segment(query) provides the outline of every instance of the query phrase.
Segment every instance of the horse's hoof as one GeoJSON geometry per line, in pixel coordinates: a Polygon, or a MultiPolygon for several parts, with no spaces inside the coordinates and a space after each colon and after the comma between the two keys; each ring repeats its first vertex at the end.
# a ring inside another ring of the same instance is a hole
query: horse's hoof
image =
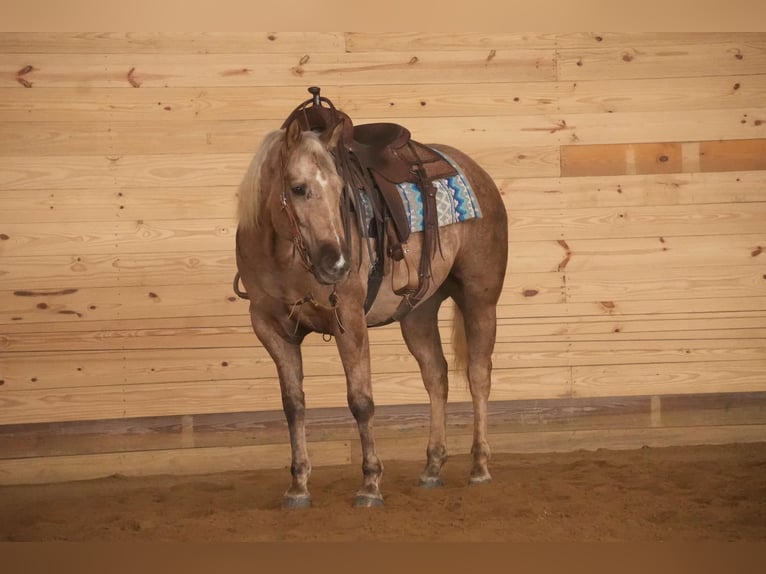
{"type": "Polygon", "coordinates": [[[438,488],[443,486],[443,482],[441,477],[421,477],[419,481],[419,486],[423,488],[428,489],[438,488]]]}
{"type": "Polygon", "coordinates": [[[357,495],[355,499],[354,506],[358,508],[366,508],[383,506],[383,499],[381,495],[376,496],[368,495],[357,495]]]}
{"type": "Polygon", "coordinates": [[[487,474],[488,475],[475,476],[471,476],[469,480],[469,485],[479,485],[491,483],[492,479],[491,475],[487,474]]]}
{"type": "Polygon", "coordinates": [[[304,495],[302,496],[285,496],[283,500],[283,504],[284,508],[289,509],[298,509],[307,508],[311,507],[311,500],[310,496],[304,495]]]}

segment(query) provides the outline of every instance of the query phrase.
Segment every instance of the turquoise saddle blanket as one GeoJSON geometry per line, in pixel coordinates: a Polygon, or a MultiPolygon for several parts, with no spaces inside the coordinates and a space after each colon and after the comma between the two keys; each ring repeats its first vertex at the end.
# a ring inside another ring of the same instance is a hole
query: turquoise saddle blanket
{"type": "MultiPolygon", "coordinates": [[[[481,210],[476,197],[465,175],[457,164],[451,158],[438,151],[457,171],[456,175],[448,178],[435,180],[433,184],[436,188],[436,202],[438,214],[438,225],[442,227],[475,218],[481,218],[481,210]]],[[[422,192],[416,184],[406,182],[396,185],[409,216],[410,228],[412,232],[418,232],[424,229],[422,192]]]]}

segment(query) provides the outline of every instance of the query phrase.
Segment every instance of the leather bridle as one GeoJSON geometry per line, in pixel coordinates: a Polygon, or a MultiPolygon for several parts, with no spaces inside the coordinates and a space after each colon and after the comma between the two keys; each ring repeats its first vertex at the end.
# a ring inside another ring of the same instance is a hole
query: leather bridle
{"type": "Polygon", "coordinates": [[[287,219],[294,249],[298,254],[304,267],[316,278],[316,269],[311,259],[306,242],[300,230],[297,218],[292,201],[288,197],[286,189],[282,190],[280,200],[281,210],[285,215],[287,219]]]}

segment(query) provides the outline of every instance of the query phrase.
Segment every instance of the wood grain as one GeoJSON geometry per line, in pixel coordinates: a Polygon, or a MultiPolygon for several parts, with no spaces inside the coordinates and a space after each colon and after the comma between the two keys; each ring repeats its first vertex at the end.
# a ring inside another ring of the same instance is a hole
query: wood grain
{"type": "MultiPolygon", "coordinates": [[[[385,90],[371,90],[369,86],[322,83],[323,93],[358,123],[364,118],[381,118],[402,123],[411,118],[438,118],[591,114],[638,112],[683,112],[759,108],[766,97],[766,74],[691,78],[558,81],[509,81],[475,84],[452,84],[447,92],[438,84],[388,84],[385,90]]],[[[0,122],[82,122],[215,121],[270,120],[278,126],[297,101],[308,96],[305,90],[294,86],[247,86],[223,87],[212,85],[205,87],[142,87],[136,90],[116,88],[92,88],[85,91],[76,87],[59,87],[20,91],[15,88],[0,88],[0,122]]]]}
{"type": "Polygon", "coordinates": [[[643,46],[639,43],[624,46],[563,49],[559,51],[558,66],[559,79],[576,81],[585,79],[666,78],[700,76],[714,76],[740,74],[762,74],[766,63],[766,38],[757,36],[738,41],[731,38],[729,42],[693,44],[674,46],[643,46]]]}
{"type": "MultiPolygon", "coordinates": [[[[37,484],[75,480],[87,480],[116,475],[127,476],[142,476],[171,473],[180,475],[218,472],[252,470],[266,468],[281,468],[288,464],[290,459],[289,444],[262,445],[164,450],[150,450],[135,452],[31,458],[0,461],[0,484],[37,484]]],[[[343,441],[323,441],[309,444],[308,448],[312,462],[316,466],[347,464],[351,462],[350,443],[343,441]]]]}
{"type": "Polygon", "coordinates": [[[766,170],[695,173],[616,175],[591,175],[556,178],[522,178],[502,179],[497,182],[503,196],[507,210],[511,213],[521,210],[538,209],[565,209],[595,207],[650,206],[727,203],[745,203],[763,201],[763,189],[766,184],[766,170]]]}
{"type": "Polygon", "coordinates": [[[349,83],[371,85],[391,83],[434,84],[496,82],[509,77],[522,81],[542,81],[555,79],[554,49],[536,50],[522,49],[501,51],[488,62],[486,50],[466,51],[419,51],[415,53],[378,52],[372,53],[339,53],[317,52],[307,43],[305,50],[284,54],[165,54],[160,58],[153,54],[36,54],[32,53],[0,54],[0,87],[17,87],[16,72],[30,66],[35,70],[26,75],[26,80],[36,87],[118,87],[131,90],[137,87],[282,86],[288,85],[302,88],[312,85],[349,83]]]}
{"type": "Polygon", "coordinates": [[[346,46],[343,33],[321,32],[239,33],[179,32],[83,33],[61,32],[1,32],[0,37],[0,53],[112,54],[132,54],[147,53],[163,54],[256,53],[289,53],[310,44],[316,52],[343,52],[346,46]]]}
{"type": "MultiPolygon", "coordinates": [[[[622,144],[602,144],[582,146],[561,146],[561,172],[563,176],[575,177],[589,175],[622,175],[672,173],[687,171],[726,171],[763,170],[766,139],[741,140],[729,139],[724,141],[714,142],[708,141],[698,142],[698,156],[691,167],[684,165],[684,151],[682,143],[622,144]]],[[[758,119],[751,121],[754,127],[760,130],[766,122],[758,119]]],[[[748,122],[747,118],[741,117],[740,123],[744,122],[748,122]]]]}
{"type": "MultiPolygon", "coordinates": [[[[137,418],[280,411],[281,401],[274,365],[251,331],[246,303],[232,294],[236,189],[264,134],[277,127],[315,84],[358,123],[393,120],[406,126],[418,141],[452,144],[474,157],[498,183],[509,218],[509,266],[498,308],[497,346],[493,358],[493,401],[604,401],[608,398],[766,392],[766,160],[766,34],[722,33],[291,33],[2,33],[0,42],[0,426],[65,421],[131,421],[137,418]]],[[[593,428],[576,427],[524,437],[496,428],[496,449],[540,448],[687,442],[707,432],[713,441],[756,436],[762,418],[729,427],[733,419],[677,416],[678,429],[652,429],[645,409],[619,421],[601,409],[593,428]]],[[[46,456],[11,471],[31,481],[72,475],[77,465],[92,464],[96,473],[138,461],[151,471],[166,459],[189,471],[199,471],[206,455],[226,465],[239,451],[170,448],[151,455],[149,442],[135,443],[136,455],[85,458],[74,441],[68,455],[49,465],[46,456]]],[[[397,325],[370,331],[375,400],[381,406],[428,404],[417,364],[407,351],[397,325]]],[[[346,407],[344,372],[333,346],[312,335],[305,341],[306,392],[310,409],[346,407]]],[[[411,444],[403,426],[382,433],[381,451],[422,458],[423,440],[411,444]]],[[[452,375],[451,401],[471,403],[464,379],[452,375]]],[[[358,457],[357,447],[341,440],[327,451],[345,461],[358,457]]],[[[452,304],[447,302],[439,315],[442,340],[449,341],[452,304]]],[[[468,448],[468,426],[454,433],[456,446],[468,448]]]]}
{"type": "MultiPolygon", "coordinates": [[[[14,391],[6,388],[0,394],[0,425],[37,422],[91,420],[225,412],[238,412],[281,409],[281,398],[277,379],[220,380],[213,384],[197,381],[132,386],[116,385],[14,391]]],[[[493,399],[502,400],[568,396],[570,392],[570,369],[566,367],[544,367],[527,369],[499,370],[494,380],[493,399]]],[[[378,375],[376,379],[375,402],[379,405],[412,404],[428,404],[427,394],[418,376],[412,373],[387,375],[378,375]]],[[[307,404],[311,409],[347,405],[345,384],[342,378],[316,376],[305,379],[307,404]]],[[[451,391],[452,401],[470,401],[470,393],[464,384],[456,384],[451,391]]]]}

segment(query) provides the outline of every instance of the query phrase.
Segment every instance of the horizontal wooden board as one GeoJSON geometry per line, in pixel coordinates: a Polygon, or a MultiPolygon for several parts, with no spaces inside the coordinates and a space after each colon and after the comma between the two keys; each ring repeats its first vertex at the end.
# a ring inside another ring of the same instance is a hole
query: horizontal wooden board
{"type": "Polygon", "coordinates": [[[618,385],[625,396],[634,395],[672,393],[698,393],[717,392],[724,389],[728,392],[743,392],[766,389],[766,377],[764,377],[764,359],[759,360],[737,362],[654,364],[594,366],[577,366],[572,368],[574,396],[605,396],[618,385]]]}
{"type": "MultiPolygon", "coordinates": [[[[262,346],[253,344],[249,347],[110,351],[96,352],[53,352],[7,353],[3,359],[4,381],[0,394],[36,391],[46,389],[75,393],[87,388],[124,386],[139,394],[146,393],[150,385],[197,382],[200,387],[214,386],[226,381],[255,382],[276,380],[276,370],[273,362],[262,346]]],[[[498,372],[507,370],[583,366],[733,361],[766,361],[766,338],[734,339],[709,339],[676,341],[671,339],[612,340],[607,348],[600,340],[570,340],[497,342],[493,355],[493,366],[498,372]]],[[[418,364],[401,342],[397,344],[376,344],[372,351],[371,370],[374,379],[396,375],[420,382],[418,364]]],[[[324,346],[307,346],[303,351],[304,370],[307,377],[319,377],[324,381],[318,392],[329,392],[329,388],[338,388],[337,381],[344,382],[344,370],[333,344],[324,346]]],[[[448,345],[444,354],[451,363],[453,354],[448,345]]],[[[345,404],[345,394],[341,394],[341,404],[345,404]]],[[[385,392],[393,389],[389,382],[385,392]]]]}
{"type": "Polygon", "coordinates": [[[575,239],[561,242],[552,240],[546,241],[520,242],[511,244],[508,266],[513,273],[527,273],[562,271],[573,273],[584,271],[610,271],[616,279],[623,272],[639,269],[651,269],[660,276],[664,270],[697,267],[764,266],[765,258],[766,233],[762,234],[677,236],[609,239],[575,239]]]}
{"type": "Polygon", "coordinates": [[[3,139],[2,155],[16,156],[35,155],[35,151],[42,155],[82,155],[115,156],[131,154],[198,153],[218,154],[223,153],[255,153],[262,139],[271,131],[279,128],[280,123],[269,120],[245,120],[210,122],[195,122],[166,120],[142,123],[132,122],[108,122],[104,121],[71,123],[67,122],[10,122],[0,124],[0,135],[3,139]]]}
{"type": "MultiPolygon", "coordinates": [[[[764,201],[763,186],[766,181],[766,171],[737,171],[729,173],[570,177],[562,178],[528,178],[498,179],[498,183],[509,211],[536,209],[566,209],[597,206],[668,205],[702,203],[738,203],[764,201]]],[[[193,219],[234,217],[236,185],[191,187],[103,188],[63,189],[56,183],[49,188],[28,190],[6,190],[2,192],[3,210],[0,214],[0,222],[95,221],[130,219],[193,219]]]]}
{"type": "MultiPolygon", "coordinates": [[[[737,170],[741,166],[747,165],[749,169],[755,169],[766,170],[766,140],[740,140],[723,142],[715,141],[700,142],[700,166],[702,170],[712,172],[737,170]]],[[[760,118],[762,125],[766,123],[766,118],[760,118]]],[[[760,121],[756,118],[749,120],[755,122],[760,121]]]]}
{"type": "MultiPolygon", "coordinates": [[[[439,118],[447,125],[453,117],[561,115],[642,112],[680,112],[760,108],[766,96],[766,73],[757,75],[662,79],[595,80],[551,82],[497,82],[477,84],[452,84],[446,92],[441,85],[419,84],[391,84],[384,87],[360,85],[332,85],[322,82],[322,92],[357,123],[365,118],[380,118],[407,124],[410,118],[439,118]]],[[[21,91],[16,88],[0,88],[0,122],[131,122],[269,120],[279,124],[295,106],[308,96],[304,89],[293,86],[262,86],[153,88],[145,86],[138,90],[126,90],[119,88],[94,88],[84,91],[75,87],[41,88],[21,91]]]]}
{"type": "Polygon", "coordinates": [[[681,143],[645,143],[641,144],[601,144],[582,146],[561,146],[561,176],[568,177],[631,174],[669,174],[683,172],[683,149],[681,143]]]}
{"type": "Polygon", "coordinates": [[[392,33],[355,32],[347,34],[347,50],[352,51],[408,51],[416,49],[459,50],[468,48],[487,48],[548,47],[554,46],[560,49],[607,47],[617,48],[638,47],[643,48],[710,44],[717,43],[766,41],[763,33],[757,32],[640,32],[572,32],[552,34],[528,33],[481,33],[427,32],[402,32],[392,33]]]}
{"type": "Polygon", "coordinates": [[[22,87],[19,76],[26,82],[36,87],[118,87],[129,89],[143,86],[150,87],[261,86],[289,85],[302,87],[327,84],[384,84],[389,83],[434,84],[469,83],[506,81],[510,78],[520,81],[549,81],[555,78],[555,54],[553,49],[543,50],[518,49],[500,50],[488,62],[486,50],[444,52],[426,51],[405,54],[392,52],[360,53],[331,53],[316,51],[306,45],[305,49],[287,54],[165,54],[160,58],[152,54],[0,54],[0,87],[22,87]]]}
{"type": "Polygon", "coordinates": [[[645,78],[663,78],[744,74],[761,74],[766,67],[766,41],[762,36],[719,43],[688,44],[677,46],[642,46],[638,44],[625,46],[561,49],[557,52],[559,80],[645,78]]]}
{"type": "MultiPolygon", "coordinates": [[[[509,213],[509,240],[513,243],[550,240],[567,242],[580,239],[658,238],[709,235],[757,234],[763,231],[763,223],[766,219],[766,201],[758,203],[620,207],[560,210],[529,210],[509,213]]],[[[0,254],[7,256],[60,255],[78,256],[129,253],[176,253],[233,252],[236,223],[233,219],[139,220],[130,221],[71,223],[0,223],[0,254]]]]}
{"type": "Polygon", "coordinates": [[[3,209],[0,213],[0,223],[85,222],[95,222],[148,219],[234,219],[236,212],[237,186],[210,186],[206,187],[165,188],[109,188],[56,190],[52,189],[18,190],[5,190],[0,193],[3,209]]]}
{"type": "Polygon", "coordinates": [[[232,219],[181,220],[170,222],[135,220],[107,222],[14,224],[4,223],[0,225],[7,239],[0,242],[0,253],[6,255],[29,254],[114,254],[123,251],[127,253],[153,253],[187,251],[233,251],[236,222],[232,219]]]}
{"type": "MultiPolygon", "coordinates": [[[[282,409],[279,385],[276,379],[217,381],[213,384],[197,382],[184,382],[130,386],[123,385],[13,391],[6,389],[0,390],[0,424],[87,420],[228,412],[240,412],[282,409]]],[[[568,367],[548,367],[537,369],[495,370],[493,377],[492,400],[514,400],[530,398],[554,398],[570,395],[570,371],[568,367]]],[[[419,377],[410,373],[376,376],[374,383],[374,399],[377,405],[412,404],[427,404],[428,398],[419,377]]],[[[320,408],[346,405],[346,391],[343,377],[306,377],[304,384],[308,408],[320,408]]],[[[450,400],[461,402],[470,401],[470,393],[463,383],[457,383],[450,388],[450,400]]]]}
{"type": "Polygon", "coordinates": [[[498,318],[522,318],[527,319],[573,317],[594,317],[607,316],[615,318],[621,318],[639,315],[650,315],[660,317],[664,315],[680,313],[699,313],[702,318],[706,313],[721,312],[761,311],[766,309],[766,297],[760,296],[743,298],[695,298],[647,301],[600,300],[587,302],[571,302],[542,305],[534,304],[533,300],[528,300],[523,304],[499,304],[498,309],[498,318]]]}
{"type": "MultiPolygon", "coordinates": [[[[643,429],[629,428],[532,432],[490,433],[489,440],[493,452],[507,453],[560,452],[603,449],[626,450],[680,446],[762,442],[766,436],[766,425],[728,425],[704,427],[656,428],[643,429]]],[[[381,456],[405,460],[423,460],[423,438],[381,438],[378,447],[381,456]]],[[[472,438],[468,435],[454,435],[446,440],[449,452],[464,453],[470,451],[472,438]]],[[[352,457],[357,458],[359,454],[352,450],[352,457]]]]}
{"type": "MultiPolygon", "coordinates": [[[[149,123],[101,122],[72,124],[61,122],[9,122],[0,124],[0,136],[5,141],[0,154],[10,156],[49,155],[86,155],[111,156],[134,155],[255,153],[263,138],[271,131],[279,128],[281,122],[269,120],[198,121],[194,122],[167,120],[149,123]]],[[[555,129],[557,124],[549,118],[534,116],[513,116],[508,118],[490,117],[456,118],[447,123],[440,118],[414,118],[406,123],[414,138],[420,141],[458,145],[469,153],[502,149],[510,142],[516,147],[526,146],[535,147],[557,144],[560,138],[555,129]]],[[[742,137],[744,132],[737,128],[736,137],[742,137]]],[[[369,118],[373,123],[383,118],[369,118]]]]}
{"type": "MultiPolygon", "coordinates": [[[[498,183],[510,213],[532,209],[569,209],[587,206],[679,205],[693,203],[724,203],[762,201],[766,171],[725,173],[571,178],[499,179],[498,183]]],[[[28,190],[11,190],[2,192],[3,209],[0,213],[0,223],[35,223],[61,221],[113,221],[156,218],[165,219],[234,218],[236,185],[180,188],[176,187],[68,189],[59,189],[61,182],[52,182],[55,188],[28,190]]]]}
{"type": "MultiPolygon", "coordinates": [[[[501,178],[496,181],[509,211],[545,209],[568,209],[590,207],[741,203],[763,201],[766,196],[763,191],[766,186],[766,170],[751,171],[570,177],[556,178],[501,178]]],[[[62,190],[58,182],[45,189],[3,190],[0,223],[19,223],[109,221],[148,219],[224,219],[235,215],[236,182],[226,186],[145,187],[104,187],[62,190]]]]}
{"type": "Polygon", "coordinates": [[[420,32],[400,32],[392,33],[352,32],[346,34],[346,49],[350,52],[375,52],[379,51],[394,52],[429,51],[433,50],[444,51],[460,51],[468,49],[484,49],[488,50],[531,48],[553,49],[557,47],[558,41],[557,35],[536,33],[490,33],[420,32]]]}
{"type": "MultiPolygon", "coordinates": [[[[744,109],[580,114],[485,116],[456,117],[446,121],[441,117],[410,118],[404,122],[417,141],[450,144],[474,152],[503,148],[507,145],[536,147],[559,144],[620,144],[648,142],[757,139],[766,137],[766,107],[744,109]]],[[[0,122],[1,154],[10,156],[45,155],[105,155],[201,153],[254,153],[264,136],[282,123],[272,120],[177,120],[166,117],[152,122],[121,122],[100,120],[95,122],[0,122]]],[[[663,172],[681,172],[680,144],[644,144],[634,149],[637,173],[649,173],[649,167],[641,164],[648,156],[668,156],[657,169],[663,172]]],[[[387,117],[354,117],[357,124],[387,121],[387,117]]],[[[601,154],[619,154],[620,148],[600,148],[601,154]]],[[[743,164],[736,169],[750,169],[743,164]]]]}
{"type": "MultiPolygon", "coordinates": [[[[40,323],[52,330],[60,322],[59,331],[92,329],[95,322],[103,322],[109,330],[131,320],[148,329],[153,322],[165,323],[175,318],[186,327],[203,326],[222,321],[224,325],[247,325],[247,302],[236,299],[228,283],[206,285],[153,287],[120,287],[82,289],[77,291],[47,291],[36,297],[18,297],[7,291],[1,295],[9,307],[0,310],[0,322],[8,333],[29,330],[39,330],[40,323]]],[[[566,301],[565,276],[561,274],[535,274],[539,277],[507,284],[498,305],[498,318],[613,316],[698,312],[766,310],[766,297],[756,294],[745,297],[719,297],[723,288],[715,275],[706,283],[698,284],[693,297],[680,297],[682,290],[673,291],[675,298],[642,299],[640,287],[632,294],[636,298],[614,299],[599,296],[593,300],[566,301]]],[[[739,288],[758,293],[762,292],[756,286],[739,288]]]]}
{"type": "MultiPolygon", "coordinates": [[[[523,324],[552,323],[558,325],[604,320],[618,322],[633,321],[645,318],[670,321],[687,319],[692,317],[702,319],[723,316],[749,316],[766,311],[766,295],[745,298],[665,300],[655,301],[596,301],[580,303],[570,303],[533,304],[534,298],[527,298],[520,304],[500,304],[497,308],[499,323],[513,325],[519,322],[523,324]]],[[[172,336],[180,330],[216,328],[251,328],[246,305],[240,304],[236,313],[230,314],[195,315],[162,317],[158,316],[135,318],[114,315],[97,320],[88,320],[84,317],[64,316],[69,319],[53,322],[29,321],[22,319],[3,324],[3,333],[8,335],[44,332],[52,334],[73,333],[102,333],[107,334],[119,331],[142,332],[148,329],[158,329],[172,336]]],[[[440,320],[447,324],[451,319],[451,308],[448,300],[440,311],[440,320]]],[[[0,344],[5,345],[7,339],[0,339],[0,344]]],[[[386,329],[397,329],[394,324],[386,329]]]]}
{"type": "Polygon", "coordinates": [[[766,40],[765,35],[761,32],[704,32],[694,31],[672,32],[576,32],[560,33],[556,35],[558,46],[563,49],[602,47],[621,48],[626,49],[631,47],[637,48],[660,47],[664,48],[690,45],[715,44],[734,42],[757,42],[766,40]]]}
{"type": "MultiPolygon", "coordinates": [[[[0,157],[0,191],[8,189],[23,190],[55,190],[93,188],[142,188],[236,186],[240,183],[254,154],[254,148],[252,153],[135,155],[128,156],[92,155],[0,157]]],[[[495,178],[510,177],[556,177],[560,175],[558,145],[545,146],[526,146],[464,150],[495,178]]]]}
{"type": "Polygon", "coordinates": [[[573,81],[559,80],[554,98],[557,112],[565,114],[603,113],[665,112],[672,123],[677,122],[677,116],[668,112],[679,112],[699,110],[728,110],[733,108],[762,107],[766,90],[766,75],[759,73],[750,75],[730,75],[672,78],[633,78],[616,80],[600,78],[573,81]]]}
{"type": "Polygon", "coordinates": [[[84,155],[9,157],[0,159],[0,189],[32,189],[51,190],[90,188],[130,188],[196,186],[238,186],[252,158],[254,153],[230,154],[197,155],[179,154],[136,156],[84,155]]]}
{"type": "Polygon", "coordinates": [[[62,289],[71,288],[106,287],[120,285],[124,287],[152,284],[159,285],[176,285],[223,282],[227,284],[232,282],[236,268],[234,248],[226,250],[192,254],[185,252],[161,254],[146,253],[120,254],[5,257],[0,262],[0,289],[18,290],[37,287],[62,289]]]}
{"type": "MultiPolygon", "coordinates": [[[[497,341],[504,342],[574,341],[616,341],[662,339],[666,340],[749,339],[763,339],[766,335],[766,310],[760,311],[735,311],[664,314],[657,316],[649,314],[617,317],[599,316],[564,318],[525,318],[503,317],[498,320],[497,341]]],[[[156,318],[150,326],[137,326],[133,329],[114,327],[103,322],[90,322],[91,330],[53,330],[46,324],[30,324],[28,330],[17,330],[0,335],[0,350],[15,353],[67,351],[117,351],[149,349],[203,349],[249,347],[260,346],[246,318],[231,317],[228,325],[211,326],[207,325],[181,324],[171,319],[165,321],[165,327],[156,318]]],[[[368,333],[370,345],[401,344],[402,338],[398,324],[372,329],[368,333]]],[[[440,322],[441,339],[445,348],[450,349],[451,314],[445,313],[440,322]]],[[[317,346],[327,349],[327,344],[317,335],[311,335],[303,342],[304,347],[317,346]]]]}
{"type": "Polygon", "coordinates": [[[188,286],[180,285],[160,287],[156,286],[124,287],[47,289],[42,291],[30,291],[23,288],[4,292],[0,296],[6,303],[0,311],[0,323],[31,322],[65,322],[72,323],[94,320],[115,320],[160,317],[186,317],[247,315],[247,302],[237,299],[229,282],[203,286],[198,285],[188,286]]]}
{"type": "Polygon", "coordinates": [[[764,201],[766,184],[766,170],[710,173],[692,173],[585,176],[554,178],[523,178],[501,179],[497,181],[507,209],[511,213],[521,210],[536,209],[567,209],[590,207],[708,204],[719,203],[742,203],[764,201]]]}
{"type": "Polygon", "coordinates": [[[322,32],[246,32],[229,32],[223,33],[201,32],[135,32],[127,33],[105,32],[92,33],[74,32],[1,32],[0,37],[0,53],[47,54],[169,54],[252,53],[256,54],[271,53],[288,53],[302,50],[309,44],[314,52],[345,52],[345,38],[342,33],[322,32]]]}
{"type": "MultiPolygon", "coordinates": [[[[282,411],[262,411],[102,420],[10,425],[0,426],[0,451],[5,459],[199,447],[242,446],[289,443],[287,425],[282,411]]],[[[620,397],[596,397],[507,401],[491,401],[488,406],[490,434],[514,432],[521,433],[560,431],[666,428],[711,425],[756,425],[766,423],[766,400],[762,392],[620,397]]],[[[375,414],[376,439],[424,436],[429,427],[429,409],[426,404],[377,406],[375,414]]],[[[308,410],[306,414],[307,441],[347,441],[358,444],[358,431],[347,406],[308,410]]],[[[473,419],[472,403],[450,402],[447,407],[447,435],[470,435],[473,419]]]]}
{"type": "MultiPolygon", "coordinates": [[[[759,267],[766,259],[766,234],[743,234],[739,235],[663,237],[608,239],[545,240],[513,243],[509,252],[508,271],[513,274],[595,271],[625,272],[638,268],[651,268],[659,275],[662,270],[698,267],[759,267]]],[[[200,251],[121,253],[117,246],[114,254],[6,256],[0,262],[0,289],[12,290],[27,289],[53,289],[105,287],[113,286],[132,287],[144,285],[230,284],[236,269],[234,248],[215,251],[200,251]]],[[[548,285],[559,285],[557,279],[548,285]]]]}
{"type": "MultiPolygon", "coordinates": [[[[135,286],[114,285],[107,287],[76,287],[36,289],[32,286],[26,285],[16,289],[0,291],[5,304],[0,310],[0,324],[31,322],[43,323],[60,322],[70,323],[88,321],[182,317],[227,316],[247,314],[247,302],[239,299],[234,295],[232,284],[234,273],[234,268],[225,280],[214,283],[165,285],[150,285],[145,282],[135,286]]],[[[565,299],[563,275],[556,273],[521,274],[508,274],[501,299],[502,304],[520,304],[530,300],[536,305],[562,303],[565,299]]]]}
{"type": "MultiPolygon", "coordinates": [[[[282,444],[139,451],[128,452],[0,460],[0,484],[37,484],[77,480],[89,480],[111,476],[144,476],[164,474],[184,475],[289,467],[290,461],[290,445],[282,444]]],[[[309,443],[308,451],[314,466],[350,464],[351,460],[350,442],[345,441],[323,441],[309,443]]]]}
{"type": "Polygon", "coordinates": [[[723,235],[760,233],[766,220],[766,201],[765,203],[654,206],[640,207],[575,209],[562,211],[550,210],[532,210],[508,213],[510,242],[538,240],[610,239],[637,237],[668,237],[707,235],[723,235]]]}
{"type": "Polygon", "coordinates": [[[566,284],[567,300],[574,302],[601,300],[623,301],[628,300],[643,300],[647,301],[684,299],[697,297],[740,298],[766,295],[766,267],[761,265],[749,267],[695,267],[670,269],[640,268],[620,273],[609,271],[589,271],[568,273],[566,284]]]}
{"type": "MultiPolygon", "coordinates": [[[[571,177],[584,176],[672,173],[695,171],[723,171],[762,170],[766,168],[764,153],[766,149],[766,139],[754,139],[752,140],[729,140],[717,142],[699,142],[692,147],[676,142],[641,144],[602,144],[582,146],[565,145],[561,147],[561,176],[571,177]]],[[[766,121],[756,127],[766,125],[766,121]]]]}

